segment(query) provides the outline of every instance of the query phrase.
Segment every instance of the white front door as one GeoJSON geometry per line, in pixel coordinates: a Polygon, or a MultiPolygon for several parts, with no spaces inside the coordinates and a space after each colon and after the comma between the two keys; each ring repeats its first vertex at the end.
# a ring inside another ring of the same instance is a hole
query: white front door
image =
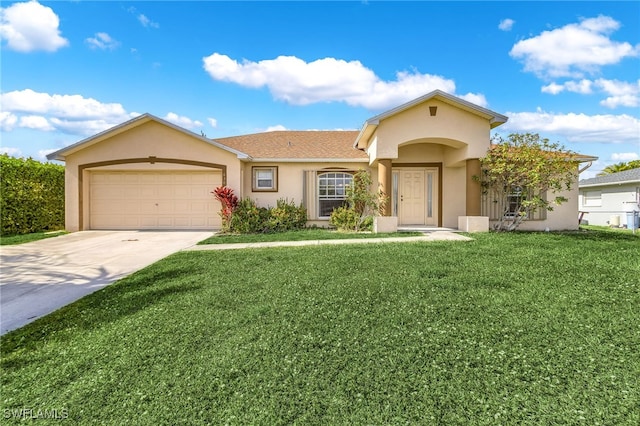
{"type": "Polygon", "coordinates": [[[438,208],[437,204],[438,200],[437,191],[438,187],[437,176],[438,178],[437,168],[416,168],[414,169],[402,169],[398,171],[398,192],[397,197],[398,203],[397,207],[398,221],[400,225],[421,225],[438,226],[438,208]]]}

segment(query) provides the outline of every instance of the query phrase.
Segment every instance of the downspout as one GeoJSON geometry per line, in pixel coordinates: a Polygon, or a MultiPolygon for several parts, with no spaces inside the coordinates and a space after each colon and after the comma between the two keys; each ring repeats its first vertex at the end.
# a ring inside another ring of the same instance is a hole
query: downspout
{"type": "Polygon", "coordinates": [[[593,162],[591,161],[589,161],[585,166],[580,169],[579,170],[579,174],[583,172],[589,168],[591,167],[593,162]]]}

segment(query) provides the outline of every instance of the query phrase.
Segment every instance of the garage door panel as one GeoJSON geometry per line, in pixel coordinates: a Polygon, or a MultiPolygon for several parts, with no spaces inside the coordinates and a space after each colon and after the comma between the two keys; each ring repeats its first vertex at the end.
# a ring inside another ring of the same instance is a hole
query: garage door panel
{"type": "Polygon", "coordinates": [[[90,178],[90,190],[89,211],[91,229],[212,229],[220,227],[220,218],[217,212],[219,204],[211,193],[216,187],[221,185],[221,175],[220,171],[198,172],[176,171],[157,172],[115,171],[93,171],[90,178]]]}

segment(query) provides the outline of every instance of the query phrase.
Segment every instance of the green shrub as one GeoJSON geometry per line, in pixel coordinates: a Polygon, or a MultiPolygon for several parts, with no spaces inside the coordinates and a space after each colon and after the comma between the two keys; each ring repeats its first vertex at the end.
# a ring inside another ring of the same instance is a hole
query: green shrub
{"type": "Polygon", "coordinates": [[[360,218],[356,211],[353,209],[345,206],[341,206],[333,210],[330,216],[330,224],[335,227],[339,230],[344,231],[355,231],[357,227],[360,218]]]}
{"type": "Polygon", "coordinates": [[[307,219],[307,214],[306,210],[302,205],[298,206],[294,203],[287,200],[279,199],[275,208],[271,208],[269,211],[269,218],[267,227],[270,232],[282,232],[294,230],[299,230],[305,228],[307,219]]]}
{"type": "Polygon", "coordinates": [[[258,207],[253,200],[249,198],[245,198],[238,202],[232,213],[230,223],[230,232],[243,234],[254,233],[282,232],[303,229],[306,224],[306,210],[302,205],[297,206],[292,202],[281,199],[277,201],[276,207],[270,208],[258,207]]]}
{"type": "Polygon", "coordinates": [[[261,233],[266,231],[266,223],[269,217],[269,211],[265,208],[257,207],[254,201],[248,198],[240,200],[235,208],[231,217],[231,232],[240,233],[261,233]]]}
{"type": "Polygon", "coordinates": [[[369,173],[364,170],[359,170],[354,176],[353,182],[346,189],[346,199],[347,205],[334,209],[330,216],[330,224],[334,226],[341,231],[370,231],[373,227],[373,216],[377,214],[387,201],[381,190],[374,192],[370,190],[372,183],[369,173]]]}
{"type": "Polygon", "coordinates": [[[0,158],[1,181],[0,192],[0,212],[1,224],[0,231],[1,235],[13,235],[24,234],[41,231],[64,229],[64,166],[50,163],[43,163],[32,159],[16,158],[3,154],[0,158]]]}

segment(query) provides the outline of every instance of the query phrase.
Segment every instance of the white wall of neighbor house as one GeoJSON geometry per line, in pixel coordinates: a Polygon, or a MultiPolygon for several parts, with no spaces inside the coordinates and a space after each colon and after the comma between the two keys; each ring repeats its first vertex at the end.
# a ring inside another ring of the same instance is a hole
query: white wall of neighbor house
{"type": "Polygon", "coordinates": [[[585,187],[580,189],[578,210],[586,213],[582,218],[591,225],[606,226],[628,226],[627,213],[633,209],[639,209],[638,202],[640,199],[640,183],[621,184],[593,187],[585,187]]]}

